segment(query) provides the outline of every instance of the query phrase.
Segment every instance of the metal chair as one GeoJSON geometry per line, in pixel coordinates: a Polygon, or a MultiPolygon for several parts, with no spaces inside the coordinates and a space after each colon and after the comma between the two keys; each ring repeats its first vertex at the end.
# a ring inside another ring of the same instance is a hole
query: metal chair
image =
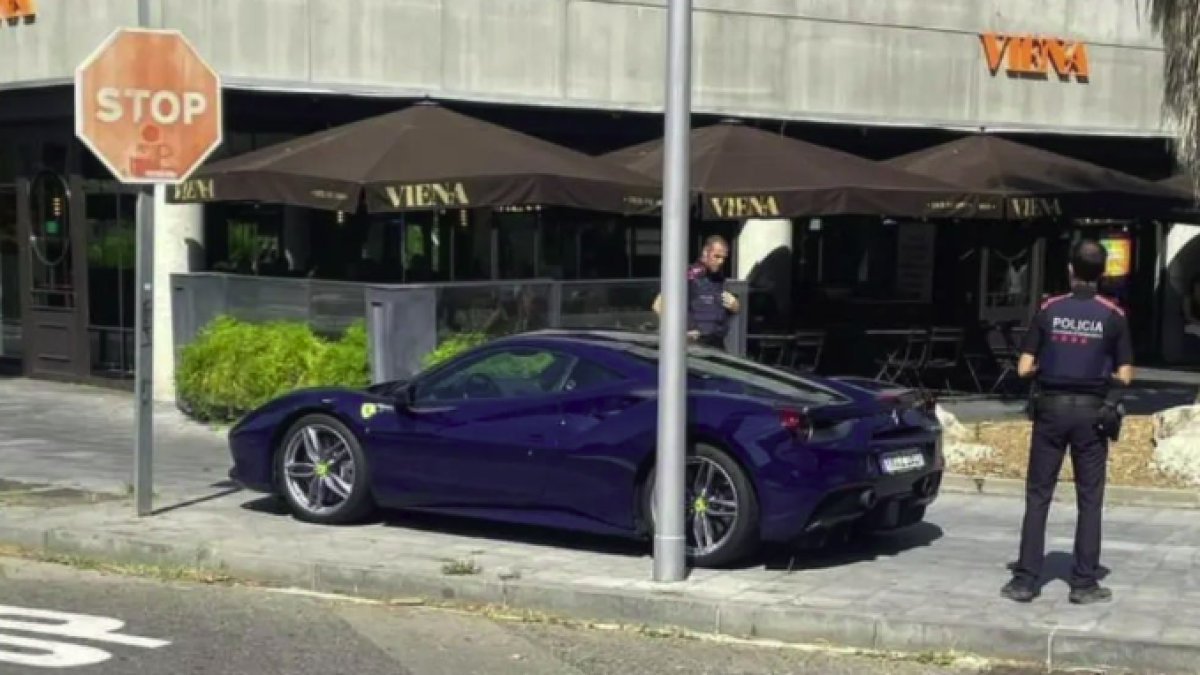
{"type": "MultiPolygon", "coordinates": [[[[1020,345],[1027,331],[1026,327],[1009,324],[997,325],[994,330],[989,336],[989,345],[1001,371],[989,392],[994,393],[1006,383],[1015,379],[1020,352],[1020,345]]],[[[1023,384],[1017,379],[1016,384],[1017,392],[1011,392],[1019,394],[1023,384]]]]}
{"type": "Polygon", "coordinates": [[[954,392],[950,380],[950,374],[961,367],[965,340],[965,332],[962,328],[944,327],[933,327],[930,332],[926,359],[920,367],[920,375],[923,382],[929,372],[934,371],[943,373],[945,387],[944,392],[948,394],[954,392]]]}
{"type": "Polygon", "coordinates": [[[867,335],[876,338],[882,338],[891,343],[885,356],[874,360],[880,368],[875,379],[894,383],[906,375],[917,373],[920,366],[925,360],[928,347],[928,331],[921,329],[914,330],[882,330],[866,331],[867,335]]]}
{"type": "Polygon", "coordinates": [[[791,340],[789,335],[757,334],[747,336],[747,341],[750,346],[748,350],[754,360],[764,365],[778,366],[785,364],[791,345],[791,340]]]}
{"type": "Polygon", "coordinates": [[[789,368],[802,372],[814,372],[818,369],[827,334],[825,330],[808,330],[796,332],[792,339],[790,352],[786,364],[789,368]]]}

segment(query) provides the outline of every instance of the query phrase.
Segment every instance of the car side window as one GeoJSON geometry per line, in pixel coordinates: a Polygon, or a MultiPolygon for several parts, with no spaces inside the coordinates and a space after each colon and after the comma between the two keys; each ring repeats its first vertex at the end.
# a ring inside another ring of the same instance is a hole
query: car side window
{"type": "Polygon", "coordinates": [[[575,358],[549,350],[522,348],[494,350],[478,358],[436,374],[416,386],[414,403],[488,399],[508,399],[544,395],[558,391],[575,358]]]}
{"type": "Polygon", "coordinates": [[[564,392],[581,391],[621,381],[626,378],[620,374],[608,368],[588,359],[579,359],[563,384],[562,388],[564,392]]]}

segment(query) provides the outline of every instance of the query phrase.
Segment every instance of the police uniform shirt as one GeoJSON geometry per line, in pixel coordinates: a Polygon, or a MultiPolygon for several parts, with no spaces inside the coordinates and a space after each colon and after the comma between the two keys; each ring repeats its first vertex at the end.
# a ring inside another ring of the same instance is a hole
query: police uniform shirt
{"type": "Polygon", "coordinates": [[[1021,351],[1035,356],[1038,365],[1037,380],[1043,392],[1106,396],[1111,384],[1111,376],[1119,366],[1133,364],[1132,341],[1124,311],[1112,301],[1096,294],[1095,290],[1087,286],[1077,286],[1071,294],[1051,298],[1043,304],[1024,340],[1021,351]]]}
{"type": "Polygon", "coordinates": [[[702,336],[724,338],[727,331],[728,313],[722,303],[722,295],[725,289],[723,276],[719,273],[710,273],[703,263],[696,263],[687,268],[689,298],[688,329],[699,331],[702,336]]]}

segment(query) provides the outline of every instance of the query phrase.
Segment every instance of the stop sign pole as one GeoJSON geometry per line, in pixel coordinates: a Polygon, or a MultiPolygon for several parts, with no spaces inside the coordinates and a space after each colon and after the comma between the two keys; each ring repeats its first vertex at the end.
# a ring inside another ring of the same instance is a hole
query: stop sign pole
{"type": "MultiPolygon", "coordinates": [[[[153,312],[154,290],[155,186],[177,184],[185,180],[221,143],[223,125],[220,78],[178,31],[121,28],[114,32],[77,68],[75,81],[76,135],[122,183],[142,186],[138,194],[137,219],[135,369],[134,497],[138,517],[153,513],[153,312]]],[[[149,2],[139,0],[139,22],[143,27],[149,23],[149,2]]]]}
{"type": "MultiPolygon", "coordinates": [[[[136,220],[137,260],[135,275],[135,285],[138,298],[135,311],[135,338],[136,342],[135,365],[135,394],[134,475],[135,511],[140,518],[150,515],[153,510],[153,457],[154,453],[153,396],[153,326],[154,238],[155,208],[153,191],[142,188],[138,192],[136,220]]],[[[149,0],[138,0],[138,24],[142,29],[149,26],[149,0]]]]}

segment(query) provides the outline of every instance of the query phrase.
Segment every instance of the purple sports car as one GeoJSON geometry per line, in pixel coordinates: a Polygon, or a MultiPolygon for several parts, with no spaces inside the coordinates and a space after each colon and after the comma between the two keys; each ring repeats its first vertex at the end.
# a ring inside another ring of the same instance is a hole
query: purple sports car
{"type": "MultiPolygon", "coordinates": [[[[328,388],[297,391],[277,398],[243,418],[229,433],[234,467],[230,477],[249,489],[282,495],[298,519],[336,525],[364,517],[374,506],[422,510],[636,537],[653,534],[658,352],[655,335],[582,330],[533,332],[494,340],[463,353],[406,381],[378,384],[363,390],[328,388]]],[[[696,566],[725,566],[752,556],[760,542],[788,543],[843,529],[887,530],[917,524],[938,494],[944,464],[940,429],[928,399],[869,380],[826,378],[770,367],[703,347],[689,348],[687,523],[689,559],[696,566]]]]}

